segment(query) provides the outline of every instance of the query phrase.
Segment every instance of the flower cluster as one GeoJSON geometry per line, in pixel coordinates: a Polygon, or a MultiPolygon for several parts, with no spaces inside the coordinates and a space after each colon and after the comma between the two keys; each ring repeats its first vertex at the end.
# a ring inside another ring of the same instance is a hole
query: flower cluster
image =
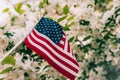
{"type": "MultiPolygon", "coordinates": [[[[1,1],[0,10],[0,18],[1,16],[0,23],[0,58],[2,57],[11,49],[22,39],[31,31],[41,16],[44,16],[52,19],[56,21],[60,24],[62,25],[64,31],[65,31],[67,38],[70,43],[71,47],[80,66],[78,76],[77,74],[76,80],[119,80],[120,78],[120,5],[120,0],[3,0],[5,1],[1,1]]],[[[54,69],[42,58],[36,54],[26,47],[24,43],[22,43],[13,53],[5,58],[0,64],[0,80],[67,80],[64,76],[54,69]]]]}

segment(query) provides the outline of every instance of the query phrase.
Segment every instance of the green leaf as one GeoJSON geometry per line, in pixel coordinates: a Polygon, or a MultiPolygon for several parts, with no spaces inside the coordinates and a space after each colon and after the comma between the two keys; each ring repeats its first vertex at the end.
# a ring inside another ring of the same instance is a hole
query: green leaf
{"type": "Polygon", "coordinates": [[[69,21],[70,21],[74,19],[74,16],[70,16],[70,17],[66,19],[69,21]]]}
{"type": "Polygon", "coordinates": [[[14,7],[15,11],[19,13],[20,15],[24,13],[24,11],[25,10],[21,9],[23,4],[21,3],[17,3],[14,7]]]}
{"type": "Polygon", "coordinates": [[[39,4],[39,8],[43,8],[44,4],[44,2],[40,2],[39,4]]]}
{"type": "Polygon", "coordinates": [[[31,5],[29,4],[26,5],[28,6],[26,7],[31,8],[31,5]]]}
{"type": "Polygon", "coordinates": [[[63,26],[63,30],[65,31],[69,30],[69,26],[70,28],[73,24],[74,26],[74,22],[69,23],[71,24],[66,24],[64,28],[63,26]]]}
{"type": "Polygon", "coordinates": [[[11,22],[12,26],[15,24],[14,23],[18,17],[17,16],[13,16],[11,19],[12,24],[11,22]]]}
{"type": "Polygon", "coordinates": [[[70,27],[75,24],[73,23],[75,22],[70,22],[72,23],[66,25],[69,27],[70,27]]]}
{"type": "Polygon", "coordinates": [[[88,70],[92,70],[95,69],[95,68],[97,65],[96,66],[95,61],[92,61],[88,63],[88,70]]]}
{"type": "Polygon", "coordinates": [[[82,40],[85,41],[86,41],[90,39],[92,37],[90,35],[86,37],[82,40]]]}
{"type": "Polygon", "coordinates": [[[63,12],[66,16],[69,12],[69,8],[68,5],[65,5],[63,9],[63,12]]]}
{"type": "Polygon", "coordinates": [[[74,39],[74,37],[71,37],[68,41],[68,42],[72,42],[74,39]]]}
{"type": "Polygon", "coordinates": [[[98,2],[98,0],[94,0],[94,1],[95,6],[98,2]]]}
{"type": "Polygon", "coordinates": [[[14,32],[10,33],[12,32],[5,32],[7,33],[3,34],[9,38],[13,36],[14,34],[14,32]]]}
{"type": "Polygon", "coordinates": [[[10,41],[9,40],[8,45],[5,50],[8,51],[13,48],[15,44],[14,45],[14,41],[10,41]]]}
{"type": "Polygon", "coordinates": [[[4,29],[6,25],[2,26],[0,26],[0,29],[4,30],[4,29]]]}
{"type": "Polygon", "coordinates": [[[26,71],[24,74],[25,77],[29,77],[29,75],[26,71]]]}
{"type": "Polygon", "coordinates": [[[90,7],[91,8],[94,6],[92,4],[88,4],[87,7],[88,9],[90,7]]]}
{"type": "Polygon", "coordinates": [[[117,37],[116,42],[120,44],[120,38],[118,38],[117,37]]]}
{"type": "Polygon", "coordinates": [[[61,6],[57,3],[55,6],[55,7],[57,11],[60,7],[61,6]]]}
{"type": "Polygon", "coordinates": [[[1,72],[0,73],[1,74],[7,73],[11,71],[13,68],[14,67],[8,67],[1,72]]]}
{"type": "Polygon", "coordinates": [[[62,30],[66,31],[70,30],[68,26],[66,26],[62,28],[64,29],[62,30]]]}
{"type": "Polygon", "coordinates": [[[90,21],[84,20],[80,20],[79,23],[80,25],[87,26],[90,24],[90,21]]]}
{"type": "Polygon", "coordinates": [[[9,10],[9,8],[5,8],[3,11],[3,13],[10,11],[9,10]]]}
{"type": "Polygon", "coordinates": [[[39,8],[43,8],[45,6],[43,5],[49,4],[48,0],[44,0],[39,3],[39,8]]]}
{"type": "Polygon", "coordinates": [[[13,22],[17,19],[17,16],[13,16],[11,19],[12,23],[13,22]]]}
{"type": "Polygon", "coordinates": [[[120,13],[120,7],[118,7],[115,11],[114,13],[117,14],[119,11],[120,13]]]}
{"type": "Polygon", "coordinates": [[[46,80],[46,78],[47,74],[43,74],[40,76],[41,80],[46,80]]]}
{"type": "Polygon", "coordinates": [[[48,0],[44,0],[42,1],[46,4],[49,4],[48,0]]]}
{"type": "Polygon", "coordinates": [[[8,56],[0,63],[4,64],[8,64],[15,65],[16,60],[15,59],[13,56],[8,56]]]}
{"type": "Polygon", "coordinates": [[[43,70],[45,70],[45,69],[50,67],[50,65],[48,65],[44,67],[43,70]]]}
{"type": "Polygon", "coordinates": [[[82,74],[84,78],[83,80],[87,80],[85,79],[89,76],[87,76],[87,71],[85,69],[82,73],[82,74]]]}
{"type": "Polygon", "coordinates": [[[60,17],[57,21],[58,22],[60,22],[64,20],[67,16],[62,16],[64,17],[60,17]]]}

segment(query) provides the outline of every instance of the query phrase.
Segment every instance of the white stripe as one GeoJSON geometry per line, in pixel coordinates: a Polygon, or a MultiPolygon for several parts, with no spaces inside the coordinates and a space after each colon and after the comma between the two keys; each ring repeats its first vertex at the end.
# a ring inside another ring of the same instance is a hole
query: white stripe
{"type": "Polygon", "coordinates": [[[66,38],[65,41],[64,51],[68,52],[68,42],[66,38]]]}
{"type": "Polygon", "coordinates": [[[70,73],[71,74],[75,76],[78,74],[67,67],[65,66],[54,58],[54,57],[50,55],[50,53],[40,46],[32,41],[28,35],[28,38],[27,38],[30,44],[32,45],[46,54],[47,58],[48,57],[55,63],[63,69],[70,73]]]}
{"type": "MultiPolygon", "coordinates": [[[[65,43],[64,51],[68,52],[68,42],[66,38],[65,43]]],[[[69,55],[73,56],[73,53],[71,52],[71,48],[69,54],[69,55]]],[[[73,57],[74,59],[76,58],[74,57],[73,57]]]]}
{"type": "MultiPolygon", "coordinates": [[[[45,38],[46,39],[54,46],[59,50],[64,53],[70,54],[66,51],[63,52],[63,49],[55,44],[55,43],[51,41],[48,37],[43,34],[41,34],[35,29],[33,30],[40,36],[45,38]]],[[[76,61],[76,59],[72,57],[74,56],[71,55],[67,55],[72,58],[76,61]]]]}
{"type": "Polygon", "coordinates": [[[61,39],[60,44],[64,45],[64,41],[62,40],[61,39]]]}
{"type": "Polygon", "coordinates": [[[52,53],[58,57],[58,58],[72,66],[77,69],[79,69],[79,67],[75,64],[66,58],[62,56],[59,54],[57,53],[59,52],[57,52],[52,48],[45,42],[39,39],[31,32],[31,36],[38,42],[44,45],[51,51],[52,51],[52,53]]]}
{"type": "Polygon", "coordinates": [[[65,35],[63,35],[63,38],[65,38],[65,35]]]}

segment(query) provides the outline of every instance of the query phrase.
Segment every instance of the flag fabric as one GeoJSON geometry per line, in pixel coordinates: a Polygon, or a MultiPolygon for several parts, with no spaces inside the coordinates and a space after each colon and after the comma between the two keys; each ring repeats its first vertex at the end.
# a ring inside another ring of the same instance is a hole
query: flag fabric
{"type": "Polygon", "coordinates": [[[76,60],[72,51],[70,48],[70,46],[62,29],[61,25],[59,24],[55,21],[51,19],[42,17],[35,27],[31,32],[25,39],[24,41],[27,47],[34,51],[39,55],[45,59],[48,63],[58,71],[71,80],[74,80],[77,75],[79,67],[77,60],[76,60]]]}

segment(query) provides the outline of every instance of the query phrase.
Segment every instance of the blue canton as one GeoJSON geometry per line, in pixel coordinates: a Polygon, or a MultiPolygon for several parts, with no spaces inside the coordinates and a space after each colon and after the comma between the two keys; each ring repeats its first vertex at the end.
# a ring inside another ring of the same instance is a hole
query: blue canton
{"type": "Polygon", "coordinates": [[[55,21],[51,19],[42,17],[41,19],[35,27],[36,30],[41,33],[45,35],[51,39],[54,43],[58,44],[60,41],[63,35],[63,33],[61,25],[60,25],[55,21]]]}

